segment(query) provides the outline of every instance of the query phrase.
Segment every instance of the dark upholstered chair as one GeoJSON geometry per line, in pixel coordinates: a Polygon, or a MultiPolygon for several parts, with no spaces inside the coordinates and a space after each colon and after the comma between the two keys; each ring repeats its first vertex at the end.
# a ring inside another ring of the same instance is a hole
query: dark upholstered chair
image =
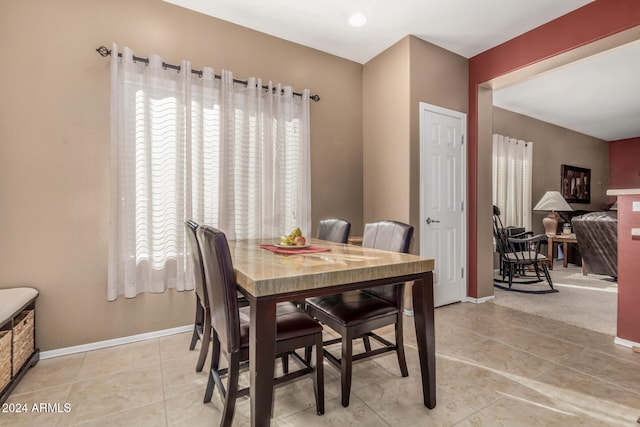
{"type": "Polygon", "coordinates": [[[616,278],[618,273],[617,266],[618,226],[617,211],[608,211],[588,213],[577,217],[572,218],[572,225],[584,263],[583,270],[585,274],[589,273],[607,275],[616,278]]]}
{"type": "Polygon", "coordinates": [[[373,248],[402,253],[408,253],[413,237],[414,228],[410,225],[395,221],[383,220],[365,225],[362,246],[364,247],[373,248]]]}
{"type": "Polygon", "coordinates": [[[345,220],[334,218],[324,219],[320,221],[317,237],[318,239],[341,243],[347,243],[351,226],[351,224],[345,220]]]}
{"type": "MultiPolygon", "coordinates": [[[[342,406],[347,407],[349,403],[352,373],[352,362],[372,356],[391,351],[396,351],[402,377],[408,376],[403,343],[403,334],[402,317],[405,283],[374,288],[306,299],[307,311],[318,320],[340,334],[342,338],[324,342],[324,346],[342,342],[341,360],[325,349],[325,355],[329,361],[341,371],[342,397],[342,406]],[[395,345],[372,331],[388,325],[395,325],[395,345]],[[365,349],[363,353],[353,355],[353,339],[363,337],[365,349]],[[369,337],[379,342],[383,346],[372,350],[369,337]]],[[[365,225],[362,246],[397,252],[408,252],[412,239],[414,230],[412,226],[394,221],[381,221],[365,225]]]]}
{"type": "Polygon", "coordinates": [[[190,254],[190,259],[192,266],[195,284],[196,302],[196,310],[193,334],[189,349],[193,351],[198,340],[202,340],[200,352],[195,371],[200,372],[203,368],[210,343],[211,329],[208,297],[204,281],[204,273],[201,252],[196,237],[197,223],[191,220],[185,221],[186,234],[189,245],[190,254]]]}
{"type": "MultiPolygon", "coordinates": [[[[238,384],[240,365],[249,360],[249,322],[250,316],[249,307],[238,308],[237,290],[234,271],[226,237],[222,232],[212,227],[200,226],[197,232],[197,238],[202,251],[206,285],[211,304],[211,322],[213,330],[213,347],[209,377],[204,400],[205,404],[210,401],[216,384],[224,400],[224,408],[220,426],[230,426],[232,422],[236,399],[249,393],[248,389],[238,390],[238,384]],[[220,369],[220,354],[226,358],[228,368],[220,369]],[[227,376],[226,389],[221,378],[227,376]]],[[[313,379],[317,413],[324,414],[324,395],[322,341],[322,325],[291,303],[281,303],[277,306],[276,356],[291,356],[304,367],[299,370],[284,374],[274,379],[274,385],[304,375],[311,375],[313,379]],[[309,349],[316,345],[316,364],[314,368],[294,351],[300,348],[309,349]]]]}
{"type": "MultiPolygon", "coordinates": [[[[193,351],[198,340],[202,340],[200,352],[196,367],[196,372],[202,371],[207,354],[209,349],[211,336],[210,307],[206,285],[201,251],[197,241],[196,232],[199,224],[192,220],[186,220],[185,224],[187,240],[189,244],[189,256],[192,266],[194,276],[196,299],[196,311],[192,338],[189,349],[193,351]]],[[[242,294],[238,293],[238,302],[239,306],[248,306],[249,302],[242,294]]]]}

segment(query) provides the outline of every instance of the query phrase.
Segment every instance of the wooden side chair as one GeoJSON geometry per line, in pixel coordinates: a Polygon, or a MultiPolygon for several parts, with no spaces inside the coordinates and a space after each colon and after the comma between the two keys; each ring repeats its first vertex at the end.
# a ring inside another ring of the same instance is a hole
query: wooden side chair
{"type": "Polygon", "coordinates": [[[511,236],[507,228],[503,227],[499,218],[500,210],[494,205],[494,218],[493,233],[496,245],[496,249],[500,257],[500,270],[501,280],[494,277],[494,286],[507,290],[515,290],[521,292],[539,293],[554,292],[553,283],[549,273],[548,267],[550,260],[541,250],[541,246],[546,245],[549,238],[545,234],[535,235],[531,232],[526,232],[511,236]],[[534,284],[542,281],[541,272],[542,270],[551,290],[535,290],[531,291],[520,289],[513,289],[513,284],[534,284]],[[535,271],[535,277],[528,275],[528,271],[535,271]],[[508,287],[501,286],[495,282],[506,283],[508,287]]]}
{"type": "MultiPolygon", "coordinates": [[[[341,338],[324,342],[325,346],[342,342],[341,358],[336,357],[326,349],[324,353],[328,361],[341,370],[342,404],[346,408],[349,404],[352,376],[352,362],[391,351],[396,351],[402,377],[408,376],[403,340],[402,315],[405,283],[380,287],[306,299],[307,311],[315,318],[341,335],[341,338]],[[395,344],[374,333],[375,330],[388,325],[395,325],[395,344]],[[357,338],[363,338],[365,352],[353,356],[353,340],[357,338]],[[372,350],[369,338],[374,339],[383,346],[372,350]]],[[[362,246],[406,253],[408,252],[412,239],[414,230],[412,226],[394,221],[381,221],[365,225],[362,246]]]]}
{"type": "MultiPolygon", "coordinates": [[[[528,284],[542,282],[540,271],[542,271],[551,290],[542,292],[554,292],[553,283],[548,268],[548,257],[540,250],[541,246],[547,243],[548,239],[546,235],[542,234],[535,236],[524,238],[518,238],[502,237],[503,243],[507,248],[502,255],[502,262],[504,267],[503,276],[508,275],[508,289],[512,289],[514,283],[528,284]],[[526,275],[517,273],[521,271],[525,271],[529,268],[533,270],[536,276],[526,280],[521,280],[526,275]],[[519,275],[521,279],[515,282],[514,279],[519,275]]],[[[540,291],[533,291],[537,293],[543,293],[540,291]]]]}
{"type": "MultiPolygon", "coordinates": [[[[495,205],[493,205],[493,227],[494,239],[496,247],[496,251],[500,256],[499,263],[500,274],[502,275],[503,281],[506,276],[505,266],[503,260],[503,255],[511,250],[520,249],[508,244],[507,239],[510,238],[529,238],[535,234],[531,231],[525,231],[525,229],[511,226],[507,227],[504,226],[500,217],[501,213],[500,209],[495,205]]],[[[517,273],[524,276],[526,272],[521,268],[517,273]]]]}
{"type": "MultiPolygon", "coordinates": [[[[249,394],[249,388],[238,390],[240,366],[249,360],[249,322],[250,316],[249,307],[239,307],[238,303],[234,269],[226,237],[224,233],[212,227],[200,226],[197,232],[197,238],[202,251],[206,284],[211,304],[211,322],[213,330],[213,347],[210,371],[204,399],[205,404],[211,400],[216,385],[224,401],[224,408],[220,426],[230,426],[232,422],[236,398],[249,394]],[[220,368],[220,355],[226,359],[228,368],[220,368]],[[226,374],[227,378],[226,388],[221,379],[226,374]]],[[[322,325],[291,303],[279,303],[277,309],[276,357],[291,355],[303,368],[293,372],[287,372],[274,379],[274,385],[305,375],[310,375],[313,380],[317,414],[324,414],[324,393],[322,345],[322,325]],[[308,350],[314,346],[316,351],[315,368],[294,350],[302,348],[308,350]]]]}

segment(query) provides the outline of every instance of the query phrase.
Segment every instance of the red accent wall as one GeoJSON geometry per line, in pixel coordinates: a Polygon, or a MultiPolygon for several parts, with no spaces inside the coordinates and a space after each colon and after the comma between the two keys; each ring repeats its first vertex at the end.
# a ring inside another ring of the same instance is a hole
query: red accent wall
{"type": "Polygon", "coordinates": [[[468,134],[469,138],[468,153],[469,225],[469,296],[477,298],[477,184],[478,162],[478,108],[477,91],[479,85],[497,77],[622,31],[640,25],[640,0],[597,0],[583,7],[469,59],[469,91],[468,134]]]}
{"type": "Polygon", "coordinates": [[[631,189],[640,188],[640,165],[638,161],[640,158],[640,137],[609,142],[609,187],[612,189],[631,189]]]}
{"type": "Polygon", "coordinates": [[[640,252],[640,237],[631,237],[631,228],[640,228],[640,212],[632,212],[632,205],[633,201],[640,202],[640,195],[626,195],[618,197],[618,303],[617,336],[635,343],[640,343],[640,282],[640,263],[638,259],[640,252]]]}

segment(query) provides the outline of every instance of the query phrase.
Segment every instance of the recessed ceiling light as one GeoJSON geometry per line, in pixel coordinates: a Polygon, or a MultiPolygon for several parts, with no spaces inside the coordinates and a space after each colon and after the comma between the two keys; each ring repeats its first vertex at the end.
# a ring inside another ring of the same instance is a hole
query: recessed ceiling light
{"type": "Polygon", "coordinates": [[[360,27],[366,24],[367,20],[366,16],[365,16],[361,13],[355,13],[350,16],[349,21],[348,21],[351,26],[356,27],[360,27]]]}

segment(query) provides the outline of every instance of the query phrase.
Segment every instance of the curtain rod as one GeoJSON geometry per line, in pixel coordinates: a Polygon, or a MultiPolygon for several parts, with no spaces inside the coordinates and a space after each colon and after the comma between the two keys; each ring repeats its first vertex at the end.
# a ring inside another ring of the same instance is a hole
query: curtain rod
{"type": "MultiPolygon", "coordinates": [[[[103,57],[111,55],[111,50],[103,46],[101,46],[95,50],[103,57]]],[[[170,64],[163,62],[162,65],[164,68],[168,68],[180,71],[181,67],[178,65],[170,64]]],[[[138,61],[143,62],[148,65],[149,62],[149,58],[138,57],[134,55],[133,58],[134,62],[138,61]]],[[[234,79],[233,78],[233,82],[247,86],[248,82],[245,80],[234,79]]],[[[308,97],[315,102],[318,102],[320,99],[319,95],[315,94],[308,97]]],[[[202,77],[203,74],[201,70],[191,70],[192,73],[202,77]]],[[[302,96],[302,94],[297,92],[293,92],[293,95],[302,96]]],[[[214,75],[215,79],[221,79],[221,75],[214,75]]],[[[264,89],[268,89],[268,86],[263,85],[262,88],[264,89]]],[[[118,57],[122,57],[122,53],[118,52],[118,57]]]]}

